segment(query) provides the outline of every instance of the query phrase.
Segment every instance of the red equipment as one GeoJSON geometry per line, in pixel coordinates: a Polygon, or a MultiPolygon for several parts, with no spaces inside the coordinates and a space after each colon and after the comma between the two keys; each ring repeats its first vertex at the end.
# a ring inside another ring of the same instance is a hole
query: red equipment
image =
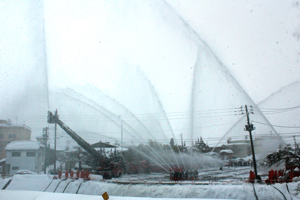
{"type": "Polygon", "coordinates": [[[99,174],[103,176],[103,179],[110,179],[114,177],[120,177],[122,174],[123,169],[122,164],[121,162],[111,162],[108,167],[102,168],[102,167],[97,169],[95,173],[95,174],[99,174]]]}
{"type": "Polygon", "coordinates": [[[129,162],[125,165],[126,173],[131,174],[146,173],[150,173],[150,165],[148,161],[132,161],[130,162],[129,162]]]}
{"type": "MultiPolygon", "coordinates": [[[[66,125],[60,120],[59,119],[57,112],[57,110],[54,116],[52,112],[48,111],[48,117],[47,122],[50,123],[55,123],[57,124],[70,136],[84,149],[100,161],[103,161],[103,156],[97,151],[88,143],[84,140],[66,125]]],[[[109,167],[104,169],[102,173],[98,170],[98,173],[102,174],[104,178],[119,177],[122,175],[123,170],[123,166],[120,162],[116,162],[116,163],[113,162],[109,164],[109,167]]],[[[78,179],[79,177],[79,173],[77,170],[78,174],[76,173],[78,179]]],[[[84,174],[83,179],[85,176],[84,174]]]]}

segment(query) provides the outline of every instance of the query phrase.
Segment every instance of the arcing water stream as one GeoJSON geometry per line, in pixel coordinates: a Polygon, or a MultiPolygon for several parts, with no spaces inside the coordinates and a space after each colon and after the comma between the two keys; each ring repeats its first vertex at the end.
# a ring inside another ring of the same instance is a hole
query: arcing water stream
{"type": "MultiPolygon", "coordinates": [[[[83,72],[80,76],[76,73],[63,74],[67,77],[62,88],[72,88],[67,90],[63,89],[61,95],[65,95],[69,98],[61,99],[50,97],[52,105],[65,112],[76,113],[81,120],[88,116],[102,116],[89,122],[83,121],[73,123],[76,128],[80,128],[92,132],[106,132],[109,136],[119,140],[121,122],[126,136],[126,141],[123,146],[128,148],[130,141],[146,144],[149,140],[167,145],[172,137],[175,145],[183,144],[180,138],[181,133],[190,150],[190,161],[185,160],[181,151],[177,159],[173,150],[170,157],[168,151],[161,146],[156,150],[150,147],[148,156],[160,163],[170,168],[188,163],[192,166],[195,161],[193,153],[195,139],[200,137],[207,138],[218,138],[209,146],[215,146],[226,143],[223,139],[230,137],[239,140],[245,136],[243,118],[243,114],[234,112],[242,105],[252,105],[257,112],[250,118],[269,125],[265,126],[255,123],[256,129],[254,133],[256,137],[270,135],[270,131],[278,135],[276,131],[252,99],[228,69],[208,46],[196,31],[166,3],[156,2],[163,10],[155,10],[154,15],[151,11],[149,15],[159,19],[159,27],[156,37],[166,39],[175,31],[178,35],[169,43],[180,40],[182,44],[175,50],[181,53],[175,55],[186,54],[180,58],[188,57],[174,68],[169,63],[173,60],[181,61],[171,54],[166,56],[166,49],[160,51],[160,47],[169,47],[165,43],[158,46],[153,45],[138,37],[134,38],[130,35],[125,36],[116,34],[130,41],[139,43],[143,42],[145,51],[139,51],[139,46],[129,45],[118,39],[122,46],[110,57],[118,67],[115,73],[119,76],[109,83],[117,85],[111,90],[102,92],[98,77],[103,74],[98,73],[101,67],[90,67],[86,70],[83,66],[74,64],[77,70],[83,72]],[[80,88],[74,85],[77,76],[82,83],[80,88]],[[134,72],[135,66],[141,66],[139,72],[134,72]],[[151,49],[159,53],[152,57],[151,49]],[[165,58],[161,58],[160,54],[169,58],[166,63],[165,58]],[[171,82],[173,76],[181,78],[171,82]],[[125,51],[120,52],[123,46],[127,47],[125,51]],[[87,78],[83,75],[88,74],[92,76],[87,78]],[[73,109],[69,112],[66,108],[73,109]],[[175,72],[179,70],[181,74],[175,72]],[[60,106],[58,101],[62,101],[60,106]]],[[[129,13],[129,19],[118,19],[127,24],[132,23],[137,32],[147,34],[139,28],[140,21],[136,21],[136,16],[129,13]]],[[[57,89],[55,81],[60,79],[52,75],[51,80],[53,90],[57,89]]],[[[269,151],[275,150],[279,144],[267,147],[269,151]]],[[[90,43],[97,53],[98,44],[90,43]]],[[[149,26],[156,26],[150,22],[149,26]]],[[[80,61],[86,59],[78,57],[80,61]]],[[[100,61],[94,57],[96,63],[100,61]]],[[[151,36],[150,41],[155,40],[151,36]]],[[[127,26],[121,27],[126,30],[127,26]]]]}

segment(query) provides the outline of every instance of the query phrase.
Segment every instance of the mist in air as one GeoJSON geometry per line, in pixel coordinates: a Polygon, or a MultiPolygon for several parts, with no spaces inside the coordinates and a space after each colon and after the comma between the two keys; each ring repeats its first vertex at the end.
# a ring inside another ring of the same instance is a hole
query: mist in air
{"type": "MultiPolygon", "coordinates": [[[[219,49],[205,31],[206,25],[201,22],[202,28],[189,18],[193,15],[179,8],[177,4],[159,1],[114,2],[94,1],[73,3],[69,1],[45,1],[41,3],[27,1],[20,4],[15,2],[4,2],[6,10],[2,16],[6,28],[0,28],[6,39],[1,39],[1,65],[6,66],[0,70],[3,77],[1,84],[1,118],[11,118],[14,123],[25,124],[32,128],[32,138],[39,136],[43,127],[50,126],[50,134],[54,128],[46,123],[47,111],[57,110],[61,120],[90,143],[99,141],[120,142],[123,130],[123,146],[145,144],[151,140],[167,145],[172,137],[177,145],[183,140],[187,145],[201,137],[211,147],[225,143],[229,138],[233,140],[243,139],[248,133],[243,130],[246,124],[245,105],[252,106],[251,120],[255,126],[254,137],[273,135],[277,145],[266,145],[264,152],[275,150],[281,142],[289,141],[290,137],[278,137],[286,130],[270,124],[295,124],[299,117],[296,111],[282,113],[286,116],[272,114],[265,108],[288,108],[297,106],[297,102],[293,100],[299,97],[297,77],[298,71],[294,71],[293,75],[282,80],[281,84],[274,85],[267,73],[259,75],[259,80],[255,82],[250,72],[242,71],[248,60],[236,60],[236,67],[231,64],[227,50],[221,53],[225,39],[221,40],[219,49]],[[251,78],[246,80],[247,73],[251,78]]],[[[60,148],[64,148],[67,142],[76,143],[60,129],[58,132],[60,148]]],[[[298,43],[296,26],[291,32],[286,43],[291,41],[298,43]]],[[[248,18],[261,15],[261,7],[256,10],[248,18]]],[[[295,54],[291,67],[300,59],[295,54]]],[[[299,9],[290,3],[286,9],[299,9]]],[[[214,36],[223,34],[211,30],[214,36]]]]}

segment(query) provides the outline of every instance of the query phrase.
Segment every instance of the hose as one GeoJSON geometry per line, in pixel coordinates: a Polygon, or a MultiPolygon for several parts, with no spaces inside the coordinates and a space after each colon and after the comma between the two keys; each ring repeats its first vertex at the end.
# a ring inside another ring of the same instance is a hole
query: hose
{"type": "Polygon", "coordinates": [[[278,191],[281,193],[285,200],[287,200],[286,196],[277,188],[275,186],[271,185],[273,187],[278,191]]]}
{"type": "Polygon", "coordinates": [[[253,186],[254,195],[256,199],[257,200],[259,200],[255,189],[254,184],[252,184],[253,186]]]}

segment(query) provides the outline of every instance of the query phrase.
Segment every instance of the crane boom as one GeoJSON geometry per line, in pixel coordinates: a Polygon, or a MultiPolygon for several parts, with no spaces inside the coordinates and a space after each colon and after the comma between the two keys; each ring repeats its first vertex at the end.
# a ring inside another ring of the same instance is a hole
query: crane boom
{"type": "Polygon", "coordinates": [[[101,154],[98,152],[92,147],[91,147],[89,143],[88,143],[84,140],[78,135],[70,128],[60,120],[59,119],[58,115],[56,110],[55,115],[50,111],[48,111],[48,117],[47,122],[51,124],[55,123],[59,125],[65,132],[75,140],[78,144],[79,145],[89,153],[94,156],[94,157],[98,159],[102,159],[103,158],[101,154]]]}

